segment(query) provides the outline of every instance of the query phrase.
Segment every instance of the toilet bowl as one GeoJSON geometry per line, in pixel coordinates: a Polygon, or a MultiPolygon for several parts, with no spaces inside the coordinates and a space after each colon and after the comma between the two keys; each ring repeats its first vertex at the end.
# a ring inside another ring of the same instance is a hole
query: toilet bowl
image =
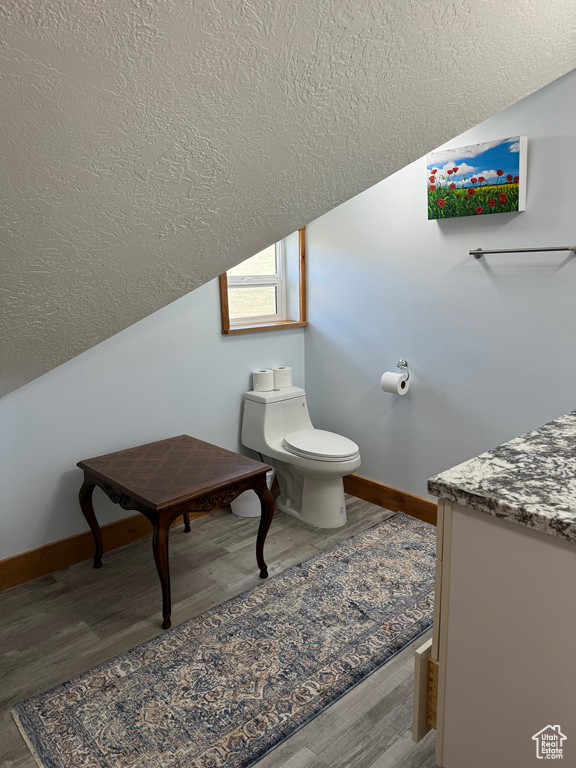
{"type": "Polygon", "coordinates": [[[258,452],[275,468],[280,488],[280,494],[276,501],[277,508],[318,528],[338,528],[346,523],[346,508],[342,478],[360,467],[359,448],[354,442],[343,436],[313,427],[308,413],[305,391],[297,386],[262,392],[252,391],[245,393],[242,432],[242,444],[258,452]]]}

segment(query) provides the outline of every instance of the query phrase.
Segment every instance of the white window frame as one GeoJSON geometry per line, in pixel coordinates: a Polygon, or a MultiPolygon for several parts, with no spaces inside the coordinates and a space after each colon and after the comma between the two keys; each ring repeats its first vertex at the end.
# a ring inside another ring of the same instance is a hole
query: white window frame
{"type": "Polygon", "coordinates": [[[276,291],[276,303],[277,313],[264,315],[247,315],[242,317],[230,318],[230,326],[244,326],[250,323],[269,323],[282,321],[286,320],[286,300],[285,267],[285,248],[284,241],[275,243],[275,253],[276,273],[272,275],[249,275],[237,276],[226,273],[228,289],[239,289],[258,286],[265,287],[274,287],[276,291]]]}
{"type": "MultiPolygon", "coordinates": [[[[252,316],[245,318],[235,318],[234,324],[230,323],[228,292],[228,276],[226,272],[219,276],[218,281],[220,299],[221,321],[221,330],[223,335],[231,335],[276,330],[308,327],[306,303],[306,262],[305,227],[298,229],[298,295],[288,300],[288,271],[286,267],[286,257],[290,255],[285,240],[277,244],[282,250],[282,259],[276,262],[283,267],[282,278],[282,291],[281,296],[282,306],[277,315],[259,316],[252,316]],[[298,319],[285,319],[289,312],[295,312],[298,319]],[[280,312],[284,312],[284,319],[277,319],[280,312]],[[294,298],[297,304],[294,308],[294,298]]],[[[263,279],[269,284],[270,276],[257,276],[244,276],[237,278],[240,284],[249,285],[261,284],[263,279]],[[244,280],[248,277],[252,280],[244,280]]]]}

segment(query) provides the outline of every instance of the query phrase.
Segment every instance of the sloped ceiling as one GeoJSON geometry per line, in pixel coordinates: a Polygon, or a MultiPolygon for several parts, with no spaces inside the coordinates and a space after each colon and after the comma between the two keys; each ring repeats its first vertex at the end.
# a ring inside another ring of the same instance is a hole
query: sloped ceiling
{"type": "Polygon", "coordinates": [[[11,391],[156,310],[361,191],[454,136],[576,66],[575,0],[468,0],[429,2],[410,0],[76,0],[8,0],[0,6],[0,209],[1,395],[11,391]]]}

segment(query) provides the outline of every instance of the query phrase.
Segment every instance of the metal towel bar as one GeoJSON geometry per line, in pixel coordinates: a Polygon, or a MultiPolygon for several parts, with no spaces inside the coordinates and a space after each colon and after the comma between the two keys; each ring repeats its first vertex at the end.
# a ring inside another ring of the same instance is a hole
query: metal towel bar
{"type": "Polygon", "coordinates": [[[481,248],[473,249],[469,251],[469,255],[475,256],[473,258],[480,259],[485,254],[511,253],[530,252],[559,251],[570,251],[576,255],[576,245],[571,246],[561,246],[553,247],[531,248],[504,249],[496,250],[485,250],[481,248]]]}

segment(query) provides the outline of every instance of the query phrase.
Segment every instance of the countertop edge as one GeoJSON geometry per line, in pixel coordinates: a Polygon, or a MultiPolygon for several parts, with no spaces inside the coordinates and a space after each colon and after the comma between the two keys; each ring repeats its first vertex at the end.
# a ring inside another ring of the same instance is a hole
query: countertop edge
{"type": "Polygon", "coordinates": [[[576,544],[576,521],[564,519],[560,515],[556,516],[544,515],[530,511],[524,507],[510,505],[504,501],[469,491],[459,490],[443,482],[438,477],[432,477],[428,482],[428,490],[432,495],[463,506],[467,506],[477,511],[499,519],[507,520],[517,524],[576,544]]]}

